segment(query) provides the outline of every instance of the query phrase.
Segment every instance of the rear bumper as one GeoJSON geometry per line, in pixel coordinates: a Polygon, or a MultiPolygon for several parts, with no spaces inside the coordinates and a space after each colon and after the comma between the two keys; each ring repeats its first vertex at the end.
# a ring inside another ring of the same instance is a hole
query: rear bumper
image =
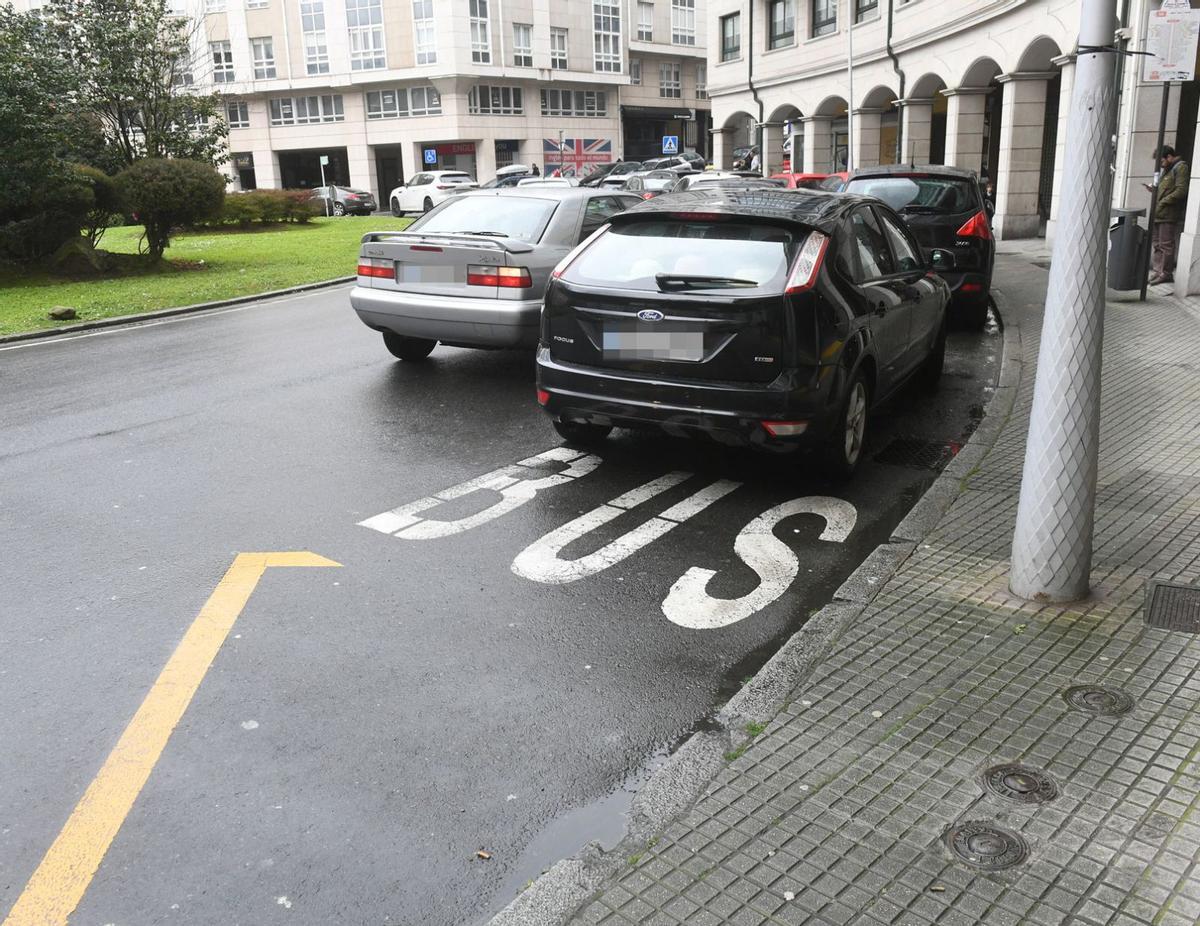
{"type": "Polygon", "coordinates": [[[828,385],[820,392],[807,383],[796,387],[794,374],[786,371],[772,383],[742,384],[675,382],[560,363],[551,358],[548,348],[537,351],[537,385],[549,396],[544,409],[554,419],[623,427],[660,429],[678,435],[703,433],[725,443],[785,448],[820,443],[828,433],[836,416],[828,385]],[[808,421],[808,427],[802,435],[775,439],[761,426],[763,421],[808,421]]]}
{"type": "Polygon", "coordinates": [[[990,283],[988,275],[981,271],[950,271],[942,274],[950,288],[952,297],[955,302],[976,302],[987,299],[990,283]]]}
{"type": "Polygon", "coordinates": [[[541,300],[509,300],[439,296],[377,290],[356,286],[351,290],[350,301],[359,318],[371,329],[391,331],[399,335],[473,346],[505,348],[533,347],[537,344],[541,300]]]}

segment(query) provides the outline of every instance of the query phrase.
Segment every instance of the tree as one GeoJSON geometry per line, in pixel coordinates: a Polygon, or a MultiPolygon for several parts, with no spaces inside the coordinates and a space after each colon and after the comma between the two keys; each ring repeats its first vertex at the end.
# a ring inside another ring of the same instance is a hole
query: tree
{"type": "Polygon", "coordinates": [[[88,165],[76,165],[75,176],[91,190],[92,203],[84,218],[82,231],[90,246],[96,248],[113,217],[119,217],[125,210],[115,179],[98,168],[88,165]]]}
{"type": "Polygon", "coordinates": [[[116,179],[117,190],[123,202],[144,227],[147,253],[155,260],[160,259],[169,243],[172,229],[210,218],[222,208],[225,192],[225,178],[208,163],[178,159],[144,159],[136,162],[119,174],[116,179]]]}
{"type": "Polygon", "coordinates": [[[61,38],[78,91],[81,109],[97,118],[104,137],[124,165],[130,165],[141,158],[176,158],[220,164],[226,159],[227,126],[218,95],[196,93],[189,89],[196,60],[196,25],[170,11],[167,0],[53,0],[44,12],[61,38]]]}

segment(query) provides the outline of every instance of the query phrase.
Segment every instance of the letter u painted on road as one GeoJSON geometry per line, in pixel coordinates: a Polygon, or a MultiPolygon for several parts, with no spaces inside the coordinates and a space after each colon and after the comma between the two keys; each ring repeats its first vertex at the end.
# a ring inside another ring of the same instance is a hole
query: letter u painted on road
{"type": "Polygon", "coordinates": [[[818,539],[843,543],[856,524],[857,512],[853,505],[841,499],[820,496],[795,499],[773,507],[753,520],[740,531],[734,543],[735,554],[759,576],[760,582],[754,591],[737,599],[720,599],[709,596],[706,589],[716,571],[693,566],[674,584],[662,605],[663,612],[674,624],[693,629],[716,629],[741,621],[770,604],[784,593],[798,575],[800,563],[796,553],[773,533],[775,527],[785,518],[804,513],[820,515],[827,524],[818,539]]]}

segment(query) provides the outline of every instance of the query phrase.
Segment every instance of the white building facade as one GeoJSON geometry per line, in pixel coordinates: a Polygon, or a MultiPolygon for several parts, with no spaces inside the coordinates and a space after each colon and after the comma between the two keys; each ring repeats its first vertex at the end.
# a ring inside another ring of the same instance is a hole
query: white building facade
{"type": "MultiPolygon", "coordinates": [[[[709,0],[709,92],[713,102],[714,163],[728,165],[736,147],[761,141],[768,170],[793,163],[796,171],[827,172],[888,162],[942,163],[972,168],[993,182],[996,205],[994,229],[999,238],[1053,237],[1063,174],[1066,120],[1070,104],[1081,0],[709,0]]],[[[1143,82],[1141,57],[1122,57],[1119,128],[1114,144],[1116,172],[1114,205],[1145,209],[1150,197],[1140,184],[1151,180],[1164,85],[1143,82]]],[[[1166,141],[1192,162],[1200,89],[1191,82],[1172,85],[1168,100],[1166,141]]],[[[1192,195],[1189,204],[1176,281],[1179,292],[1200,291],[1200,195],[1192,195]]],[[[1126,19],[1113,23],[1119,43],[1130,52],[1144,49],[1149,14],[1160,7],[1160,0],[1131,0],[1116,5],[1126,19]]]]}

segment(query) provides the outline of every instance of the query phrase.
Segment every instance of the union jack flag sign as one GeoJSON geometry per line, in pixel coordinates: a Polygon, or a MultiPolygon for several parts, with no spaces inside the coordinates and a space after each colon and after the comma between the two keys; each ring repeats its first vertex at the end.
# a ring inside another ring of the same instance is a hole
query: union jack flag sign
{"type": "Polygon", "coordinates": [[[564,138],[560,150],[558,138],[543,138],[544,175],[549,176],[584,176],[592,165],[611,162],[613,158],[612,139],[564,138]]]}

